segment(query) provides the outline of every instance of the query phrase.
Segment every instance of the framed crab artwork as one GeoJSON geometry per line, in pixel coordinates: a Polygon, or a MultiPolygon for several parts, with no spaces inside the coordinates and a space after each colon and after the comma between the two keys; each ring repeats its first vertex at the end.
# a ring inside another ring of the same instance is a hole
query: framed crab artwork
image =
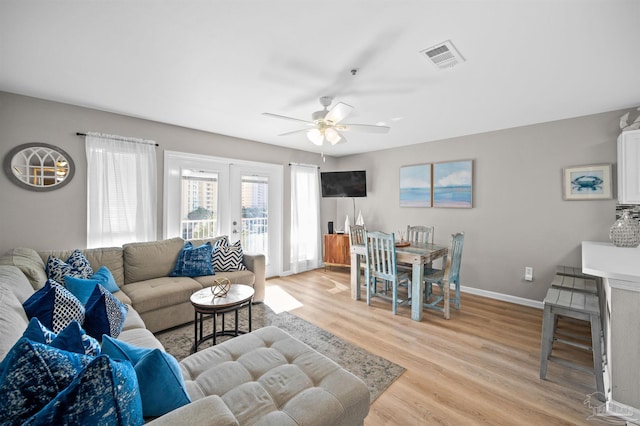
{"type": "Polygon", "coordinates": [[[563,200],[600,200],[612,198],[612,168],[611,164],[594,164],[596,165],[577,166],[564,168],[562,173],[563,179],[563,200]]]}

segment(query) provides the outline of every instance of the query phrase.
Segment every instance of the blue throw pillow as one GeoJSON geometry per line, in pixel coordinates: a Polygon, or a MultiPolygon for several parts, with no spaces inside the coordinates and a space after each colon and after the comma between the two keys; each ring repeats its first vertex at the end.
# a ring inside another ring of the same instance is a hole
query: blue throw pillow
{"type": "Polygon", "coordinates": [[[73,321],[58,334],[53,332],[39,322],[38,318],[32,318],[23,336],[34,342],[45,344],[50,346],[68,351],[92,356],[96,356],[100,355],[100,346],[97,340],[87,335],[77,321],[73,321]]]}
{"type": "Polygon", "coordinates": [[[128,311],[128,306],[121,302],[107,290],[98,284],[87,302],[86,307],[85,319],[83,326],[87,333],[91,336],[99,340],[106,334],[112,337],[117,337],[122,330],[128,311]]]}
{"type": "Polygon", "coordinates": [[[191,277],[209,275],[214,275],[214,269],[211,261],[212,259],[212,246],[209,241],[201,246],[194,248],[192,242],[187,242],[182,249],[178,256],[174,269],[169,275],[174,277],[181,276],[191,277]]]}
{"type": "Polygon", "coordinates": [[[58,333],[67,326],[74,320],[81,324],[84,322],[85,313],[85,309],[82,303],[70,292],[61,285],[49,278],[44,286],[23,303],[23,307],[28,318],[38,318],[41,323],[55,333],[58,333]]]}
{"type": "Polygon", "coordinates": [[[27,420],[26,424],[51,425],[140,425],[144,423],[142,412],[142,405],[135,372],[130,362],[113,360],[106,356],[99,356],[91,361],[75,378],[71,384],[64,389],[52,400],[32,417],[27,420]]]}
{"type": "Polygon", "coordinates": [[[161,416],[190,402],[190,398],[186,392],[184,382],[178,362],[173,356],[159,349],[141,348],[109,337],[105,335],[102,342],[102,351],[114,359],[125,360],[129,361],[133,364],[138,380],[142,402],[143,416],[161,416]]]}
{"type": "Polygon", "coordinates": [[[112,293],[118,291],[119,289],[112,274],[104,265],[89,278],[81,278],[70,275],[66,275],[64,278],[65,287],[81,301],[85,306],[95,287],[99,284],[112,293]]]}
{"type": "Polygon", "coordinates": [[[76,376],[94,358],[87,356],[62,350],[39,343],[33,342],[23,336],[10,350],[0,365],[0,420],[0,424],[21,424],[48,404],[63,389],[70,385],[76,376]]]}
{"type": "Polygon", "coordinates": [[[91,279],[97,280],[99,283],[101,285],[110,292],[114,293],[120,290],[110,270],[105,266],[101,266],[91,277],[91,279]]]}
{"type": "Polygon", "coordinates": [[[69,257],[66,262],[59,259],[53,256],[49,256],[46,263],[46,269],[47,277],[56,281],[59,283],[64,283],[64,277],[69,275],[81,278],[87,278],[94,274],[89,262],[80,250],[75,249],[69,257]]]}

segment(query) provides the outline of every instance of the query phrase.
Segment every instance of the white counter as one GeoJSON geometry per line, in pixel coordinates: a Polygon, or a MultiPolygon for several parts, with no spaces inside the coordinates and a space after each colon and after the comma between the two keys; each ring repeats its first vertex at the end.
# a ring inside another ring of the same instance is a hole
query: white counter
{"type": "Polygon", "coordinates": [[[633,415],[624,418],[636,424],[640,419],[640,347],[640,248],[617,248],[612,243],[594,242],[582,242],[582,272],[603,278],[603,288],[606,299],[606,312],[602,313],[604,321],[606,357],[607,361],[604,366],[605,383],[609,383],[607,395],[607,402],[632,411],[633,415]]]}
{"type": "Polygon", "coordinates": [[[609,279],[612,287],[618,287],[640,292],[640,248],[625,248],[617,247],[610,243],[586,241],[582,243],[582,270],[584,273],[609,279]],[[624,282],[615,282],[619,280],[624,282]]]}

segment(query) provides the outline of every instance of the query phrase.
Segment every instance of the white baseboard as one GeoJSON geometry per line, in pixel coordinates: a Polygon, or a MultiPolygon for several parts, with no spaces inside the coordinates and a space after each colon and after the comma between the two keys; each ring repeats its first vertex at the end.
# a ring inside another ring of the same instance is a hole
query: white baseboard
{"type": "Polygon", "coordinates": [[[543,302],[509,295],[476,288],[465,286],[460,287],[461,292],[463,292],[481,296],[489,298],[513,303],[540,309],[543,309],[543,302]]]}

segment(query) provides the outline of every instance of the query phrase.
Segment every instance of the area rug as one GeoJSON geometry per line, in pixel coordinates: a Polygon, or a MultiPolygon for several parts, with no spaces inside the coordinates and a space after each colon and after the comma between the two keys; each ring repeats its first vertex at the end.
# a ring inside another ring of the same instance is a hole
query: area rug
{"type": "MultiPolygon", "coordinates": [[[[257,304],[252,307],[252,330],[270,325],[277,326],[311,347],[334,361],[364,381],[369,389],[371,403],[404,372],[404,368],[386,359],[371,353],[332,334],[286,311],[276,314],[265,304],[257,304]]],[[[167,351],[179,360],[189,356],[194,337],[193,323],[155,334],[167,351]]],[[[241,309],[239,319],[239,329],[247,329],[247,309],[241,309]]],[[[235,325],[234,315],[230,313],[225,316],[225,329],[232,329],[235,325]]],[[[205,319],[205,335],[211,333],[212,327],[212,319],[205,319]]],[[[211,342],[206,342],[198,347],[200,351],[211,346],[211,342]]],[[[229,337],[217,337],[218,344],[229,337]]],[[[218,320],[218,329],[220,329],[220,320],[218,320]]]]}

